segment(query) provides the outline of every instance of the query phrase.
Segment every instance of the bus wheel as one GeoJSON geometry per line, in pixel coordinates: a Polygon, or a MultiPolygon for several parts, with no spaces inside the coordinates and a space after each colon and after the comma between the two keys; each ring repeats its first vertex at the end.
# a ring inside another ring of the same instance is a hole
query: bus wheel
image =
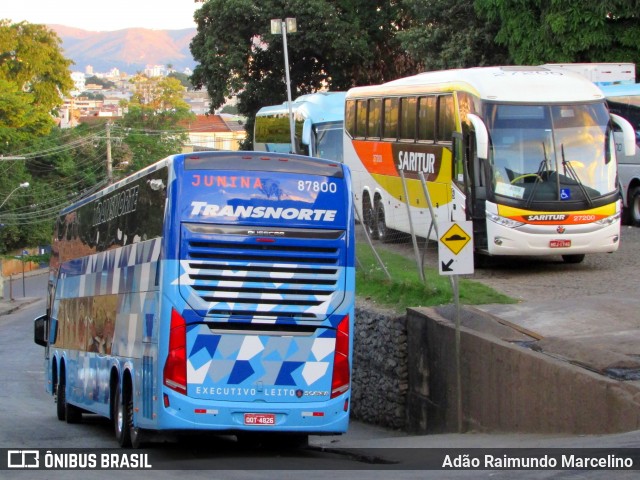
{"type": "Polygon", "coordinates": [[[363,222],[367,233],[371,239],[378,239],[378,234],[377,227],[375,219],[374,210],[368,197],[366,197],[363,202],[363,222]]]}
{"type": "Polygon", "coordinates": [[[57,417],[59,421],[64,421],[66,417],[66,411],[65,407],[66,401],[66,393],[65,389],[64,376],[61,382],[60,380],[56,385],[56,407],[57,417]]]}
{"type": "Polygon", "coordinates": [[[562,258],[565,263],[570,264],[576,264],[580,263],[584,260],[585,256],[585,254],[574,254],[570,255],[562,255],[562,258]]]}
{"type": "Polygon", "coordinates": [[[126,411],[127,427],[129,431],[129,435],[131,442],[131,448],[136,449],[142,447],[146,440],[146,436],[144,430],[138,427],[134,426],[133,417],[134,406],[133,403],[133,396],[131,393],[128,397],[126,404],[126,411]]]}
{"type": "Polygon", "coordinates": [[[124,405],[128,405],[122,394],[120,384],[118,384],[114,399],[113,416],[115,436],[119,445],[124,448],[129,448],[131,445],[130,429],[128,427],[127,411],[130,409],[124,405]]]}
{"type": "Polygon", "coordinates": [[[75,406],[65,402],[65,412],[66,422],[70,424],[80,423],[82,419],[82,410],[75,406]]]}
{"type": "Polygon", "coordinates": [[[629,194],[628,199],[628,216],[629,224],[637,227],[640,226],[640,187],[634,187],[629,194]]]}
{"type": "Polygon", "coordinates": [[[377,202],[375,209],[376,229],[378,233],[378,239],[384,243],[388,243],[390,240],[390,232],[386,225],[386,221],[384,207],[381,202],[377,202]]]}
{"type": "Polygon", "coordinates": [[[80,422],[82,417],[82,410],[75,406],[70,404],[66,400],[66,386],[65,375],[61,373],[61,378],[56,388],[57,395],[56,396],[56,402],[57,418],[62,421],[66,420],[67,423],[71,424],[80,422]]]}

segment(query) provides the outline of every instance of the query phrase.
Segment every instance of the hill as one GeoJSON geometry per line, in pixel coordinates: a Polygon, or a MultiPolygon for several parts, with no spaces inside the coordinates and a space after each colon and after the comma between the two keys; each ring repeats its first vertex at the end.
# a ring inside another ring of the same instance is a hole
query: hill
{"type": "Polygon", "coordinates": [[[144,70],[147,65],[164,65],[171,64],[176,70],[181,71],[188,67],[194,69],[195,63],[189,50],[189,43],[196,33],[196,29],[169,30],[155,30],[139,28],[133,28],[114,31],[96,32],[58,25],[47,25],[51,30],[55,31],[62,41],[62,46],[65,56],[75,62],[73,69],[79,71],[84,71],[87,65],[93,66],[95,72],[106,72],[115,67],[124,72],[131,74],[144,70]]]}

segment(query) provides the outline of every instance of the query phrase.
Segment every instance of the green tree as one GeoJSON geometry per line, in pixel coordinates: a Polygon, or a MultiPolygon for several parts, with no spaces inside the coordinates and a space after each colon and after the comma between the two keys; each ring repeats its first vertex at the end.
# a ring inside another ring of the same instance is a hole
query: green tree
{"type": "Polygon", "coordinates": [[[53,122],[49,113],[38,107],[34,97],[23,92],[16,83],[0,78],[0,122],[0,153],[7,153],[26,142],[34,136],[46,133],[51,127],[53,122]]]}
{"type": "Polygon", "coordinates": [[[183,87],[187,89],[191,89],[194,87],[191,83],[190,78],[187,74],[175,71],[168,74],[167,77],[171,78],[175,78],[179,80],[183,87]]]}
{"type": "Polygon", "coordinates": [[[95,76],[91,76],[86,79],[86,84],[92,84],[101,86],[105,89],[112,89],[116,87],[116,85],[114,82],[95,76]]]}
{"type": "Polygon", "coordinates": [[[638,0],[607,0],[586,2],[582,0],[476,0],[477,11],[490,21],[499,23],[500,27],[496,37],[496,42],[507,47],[510,54],[517,64],[534,64],[564,62],[640,62],[640,6],[638,0]]]}
{"type": "Polygon", "coordinates": [[[149,77],[138,74],[132,80],[136,89],[130,101],[122,103],[128,110],[119,125],[125,130],[115,131],[124,138],[124,142],[129,150],[128,156],[131,160],[126,168],[127,173],[136,171],[171,154],[179,153],[182,147],[188,138],[187,132],[179,123],[193,117],[189,106],[183,99],[184,88],[178,79],[167,77],[149,77]]]}
{"type": "Polygon", "coordinates": [[[404,0],[407,17],[406,27],[397,34],[402,46],[420,65],[426,71],[492,65],[503,65],[512,63],[506,47],[495,43],[494,38],[500,26],[496,21],[489,21],[478,16],[474,4],[474,0],[434,0],[427,2],[417,2],[413,0],[404,0]]]}
{"type": "Polygon", "coordinates": [[[57,35],[43,25],[30,24],[25,22],[13,23],[9,20],[0,20],[0,89],[3,99],[0,108],[0,152],[11,152],[32,136],[46,135],[54,124],[51,114],[63,103],[62,96],[68,94],[73,85],[69,69],[72,62],[63,56],[60,46],[61,41],[57,35]]]}
{"type": "MultiPolygon", "coordinates": [[[[0,177],[8,179],[6,188],[12,188],[24,181],[31,183],[28,188],[16,191],[0,211],[0,222],[6,225],[0,232],[0,253],[8,249],[20,248],[29,245],[48,244],[51,240],[53,220],[62,208],[106,184],[106,150],[104,125],[91,126],[81,125],[72,129],[52,129],[49,135],[32,139],[24,153],[24,161],[0,162],[0,177]]],[[[8,192],[0,188],[0,201],[5,198],[8,192]]],[[[117,153],[118,149],[114,147],[113,151],[117,153]]]]}
{"type": "Polygon", "coordinates": [[[191,52],[198,63],[191,78],[196,88],[205,87],[212,100],[211,111],[216,111],[229,97],[238,96],[238,112],[248,118],[246,129],[251,137],[255,112],[263,105],[282,103],[286,98],[282,35],[271,35],[270,20],[276,18],[296,17],[298,31],[287,35],[292,94],[292,98],[324,88],[335,90],[346,90],[352,86],[381,82],[416,72],[416,64],[400,47],[396,34],[404,23],[405,15],[399,3],[379,0],[264,0],[260,2],[249,0],[207,0],[195,14],[198,31],[191,44],[191,52]]]}
{"type": "MultiPolygon", "coordinates": [[[[45,26],[26,23],[13,23],[9,20],[0,20],[0,153],[15,157],[31,150],[31,146],[40,138],[47,135],[55,124],[52,114],[63,102],[63,98],[73,87],[69,69],[72,62],[62,55],[59,37],[45,26]]],[[[25,160],[5,160],[0,163],[0,202],[6,201],[0,210],[0,224],[4,225],[0,230],[0,252],[37,243],[43,236],[39,221],[26,221],[30,211],[39,209],[39,199],[49,196],[56,191],[57,185],[49,185],[33,180],[25,160]],[[30,183],[29,188],[13,192],[16,186],[25,181],[30,183]]]]}

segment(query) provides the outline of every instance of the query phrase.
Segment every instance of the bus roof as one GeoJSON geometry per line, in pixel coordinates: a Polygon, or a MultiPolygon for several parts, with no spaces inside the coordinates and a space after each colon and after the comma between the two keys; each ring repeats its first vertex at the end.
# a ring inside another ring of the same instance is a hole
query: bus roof
{"type": "Polygon", "coordinates": [[[105,196],[124,185],[131,183],[144,176],[159,169],[167,166],[173,157],[178,155],[171,155],[152,164],[138,171],[133,173],[128,176],[113,183],[65,207],[61,210],[60,214],[64,215],[83,206],[84,205],[93,201],[100,197],[105,196]]]}
{"type": "Polygon", "coordinates": [[[497,66],[427,72],[389,82],[378,86],[358,87],[349,90],[347,98],[357,97],[363,95],[415,94],[430,92],[462,90],[470,92],[485,100],[504,102],[544,102],[555,103],[599,100],[604,98],[602,92],[590,81],[578,73],[541,66],[497,66]]]}
{"type": "MultiPolygon", "coordinates": [[[[294,113],[305,118],[310,118],[314,124],[318,123],[343,120],[344,116],[344,104],[346,92],[319,92],[311,94],[303,95],[295,99],[292,103],[292,109],[294,113]]],[[[289,114],[288,101],[282,104],[262,107],[255,116],[264,116],[278,114],[289,114]]]]}
{"type": "Polygon", "coordinates": [[[599,87],[606,97],[631,96],[636,96],[640,95],[640,83],[635,83],[633,84],[621,84],[601,86],[599,87]]]}

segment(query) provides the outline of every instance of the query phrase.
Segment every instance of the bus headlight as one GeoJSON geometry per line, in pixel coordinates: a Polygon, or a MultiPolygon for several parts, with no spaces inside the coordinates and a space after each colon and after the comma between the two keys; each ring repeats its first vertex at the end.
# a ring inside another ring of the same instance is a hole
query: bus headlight
{"type": "Polygon", "coordinates": [[[516,228],[520,226],[524,225],[524,223],[513,220],[509,218],[500,216],[490,212],[486,212],[487,219],[488,219],[502,226],[509,228],[516,228]]]}
{"type": "Polygon", "coordinates": [[[606,226],[612,225],[613,224],[619,221],[620,217],[620,213],[619,212],[611,216],[596,221],[595,223],[599,225],[606,226]]]}

